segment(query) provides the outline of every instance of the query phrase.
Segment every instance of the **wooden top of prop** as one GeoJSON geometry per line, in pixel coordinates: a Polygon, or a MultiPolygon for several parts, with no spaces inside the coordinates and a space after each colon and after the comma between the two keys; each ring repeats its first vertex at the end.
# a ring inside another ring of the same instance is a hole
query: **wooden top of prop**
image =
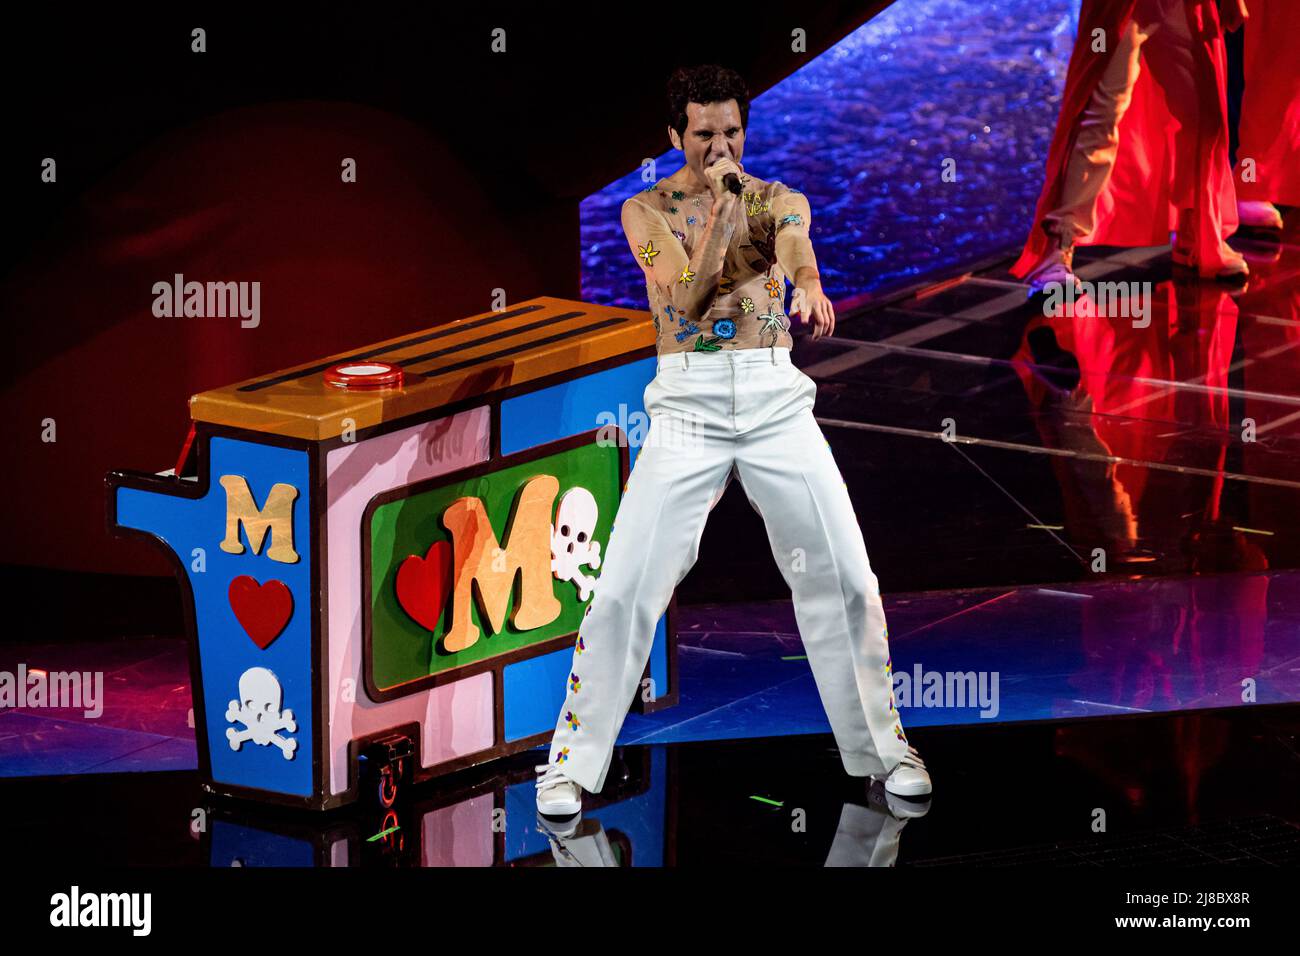
{"type": "Polygon", "coordinates": [[[649,316],[642,310],[617,309],[550,297],[538,297],[498,312],[484,313],[316,360],[309,363],[190,397],[192,419],[296,438],[324,440],[339,436],[347,426],[357,430],[440,408],[471,397],[486,400],[492,392],[651,347],[655,344],[655,330],[649,316]],[[383,366],[396,366],[401,375],[382,371],[383,366]]]}

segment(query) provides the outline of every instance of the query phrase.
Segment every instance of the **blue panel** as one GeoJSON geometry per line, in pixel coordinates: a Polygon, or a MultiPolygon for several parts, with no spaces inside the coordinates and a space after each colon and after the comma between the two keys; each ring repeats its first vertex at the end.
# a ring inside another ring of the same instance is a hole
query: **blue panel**
{"type": "MultiPolygon", "coordinates": [[[[573,665],[573,649],[566,648],[546,655],[507,665],[503,672],[505,727],[504,736],[507,741],[520,739],[535,734],[553,730],[567,696],[567,686],[570,669],[573,665]]],[[[667,660],[666,615],[659,618],[650,657],[650,669],[657,697],[669,692],[667,660]]]]}
{"type": "Polygon", "coordinates": [[[646,792],[635,797],[608,805],[588,814],[584,812],[584,817],[598,820],[605,832],[619,832],[628,837],[631,844],[631,861],[633,866],[663,867],[664,863],[667,776],[667,748],[652,746],[649,750],[651,769],[649,786],[646,792]]]}
{"type": "Polygon", "coordinates": [[[504,713],[505,719],[504,737],[508,742],[539,733],[553,731],[567,695],[568,676],[573,662],[574,651],[571,646],[548,654],[507,665],[503,670],[504,713]]]}
{"type": "Polygon", "coordinates": [[[668,681],[668,666],[666,633],[667,627],[667,618],[665,614],[659,619],[649,660],[650,668],[650,676],[653,681],[655,697],[660,697],[671,692],[668,681]]]}
{"type": "MultiPolygon", "coordinates": [[[[633,468],[650,423],[643,404],[643,392],[655,376],[657,359],[649,357],[505,400],[501,405],[501,452],[503,456],[613,423],[627,432],[629,447],[629,469],[633,468]]],[[[553,728],[564,700],[571,655],[567,655],[558,687],[546,689],[555,699],[549,715],[532,714],[532,708],[538,701],[518,702],[518,706],[529,708],[526,718],[521,712],[519,726],[532,728],[515,733],[511,731],[512,700],[508,688],[506,695],[506,739],[511,740],[553,728]]],[[[669,692],[666,635],[666,616],[660,616],[649,662],[657,696],[669,692]]]]}
{"type": "Polygon", "coordinates": [[[241,866],[294,867],[313,867],[316,861],[314,848],[308,841],[217,819],[212,825],[212,840],[209,865],[214,868],[229,868],[238,860],[241,866]]]}
{"type": "Polygon", "coordinates": [[[501,453],[505,455],[610,424],[616,424],[629,434],[629,467],[634,466],[637,453],[650,425],[643,404],[643,392],[655,376],[657,358],[649,357],[508,399],[501,403],[501,453]]]}
{"type": "Polygon", "coordinates": [[[311,618],[314,601],[311,592],[311,542],[308,459],[305,452],[214,436],[210,443],[210,481],[207,495],[195,500],[126,488],[118,488],[118,525],[154,533],[176,553],[193,589],[206,713],[195,717],[205,721],[214,781],[301,796],[311,796],[312,736],[311,618]],[[291,565],[269,559],[270,532],[255,555],[242,525],[243,554],[230,554],[220,549],[226,526],[226,491],[219,481],[222,475],[244,476],[256,505],[263,508],[272,485],[285,482],[299,491],[293,505],[293,546],[300,559],[291,565]],[[291,759],[285,759],[280,746],[243,741],[238,751],[230,749],[225,730],[244,726],[225,719],[227,705],[239,697],[239,677],[254,666],[271,670],[282,688],[281,708],[292,709],[297,731],[280,731],[277,736],[294,738],[299,744],[291,759]],[[247,574],[264,586],[269,579],[285,583],[293,598],[290,622],[264,651],[253,642],[233,613],[227,593],[232,579],[247,574]],[[205,570],[195,571],[193,550],[202,547],[205,570]]]}

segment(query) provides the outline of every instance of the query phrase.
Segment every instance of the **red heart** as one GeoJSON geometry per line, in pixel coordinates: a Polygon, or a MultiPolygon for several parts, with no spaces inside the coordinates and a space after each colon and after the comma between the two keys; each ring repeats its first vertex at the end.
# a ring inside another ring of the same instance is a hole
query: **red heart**
{"type": "Polygon", "coordinates": [[[264,650],[276,639],[288,623],[293,611],[292,593],[284,583],[278,580],[270,580],[261,585],[252,576],[242,575],[234,578],[229,585],[228,598],[234,614],[255,644],[264,650]]]}
{"type": "Polygon", "coordinates": [[[428,630],[435,631],[451,589],[452,549],[447,541],[435,541],[428,550],[425,557],[414,555],[407,557],[400,566],[396,578],[396,590],[399,603],[408,615],[428,630]]]}

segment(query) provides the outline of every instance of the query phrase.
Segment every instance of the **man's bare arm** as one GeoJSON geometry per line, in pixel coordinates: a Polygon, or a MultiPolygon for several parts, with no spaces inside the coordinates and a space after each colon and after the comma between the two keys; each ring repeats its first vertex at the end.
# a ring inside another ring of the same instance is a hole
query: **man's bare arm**
{"type": "Polygon", "coordinates": [[[783,271],[791,277],[798,288],[801,278],[809,280],[818,278],[817,264],[810,236],[810,206],[804,194],[784,191],[773,198],[771,210],[777,229],[775,244],[776,258],[783,271]]]}
{"type": "Polygon", "coordinates": [[[656,285],[664,299],[670,303],[676,312],[698,321],[711,305],[736,223],[735,210],[737,206],[735,198],[714,200],[701,239],[693,255],[688,257],[684,245],[672,232],[658,211],[639,201],[629,200],[622,207],[622,224],[630,248],[637,257],[649,281],[656,285]]]}
{"type": "Polygon", "coordinates": [[[833,334],[835,325],[833,305],[823,291],[809,232],[811,215],[809,203],[804,195],[786,190],[773,197],[772,210],[777,229],[775,255],[782,270],[792,277],[795,288],[790,311],[813,326],[813,339],[833,334]]]}

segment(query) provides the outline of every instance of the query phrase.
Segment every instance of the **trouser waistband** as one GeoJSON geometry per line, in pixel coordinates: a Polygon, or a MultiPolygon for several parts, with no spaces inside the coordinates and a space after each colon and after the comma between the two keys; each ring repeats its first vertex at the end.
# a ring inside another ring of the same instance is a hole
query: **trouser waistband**
{"type": "Polygon", "coordinates": [[[711,352],[701,352],[687,351],[663,353],[658,356],[657,370],[670,367],[688,368],[695,367],[708,367],[725,365],[792,364],[790,347],[786,346],[772,346],[740,349],[722,349],[711,352]]]}

